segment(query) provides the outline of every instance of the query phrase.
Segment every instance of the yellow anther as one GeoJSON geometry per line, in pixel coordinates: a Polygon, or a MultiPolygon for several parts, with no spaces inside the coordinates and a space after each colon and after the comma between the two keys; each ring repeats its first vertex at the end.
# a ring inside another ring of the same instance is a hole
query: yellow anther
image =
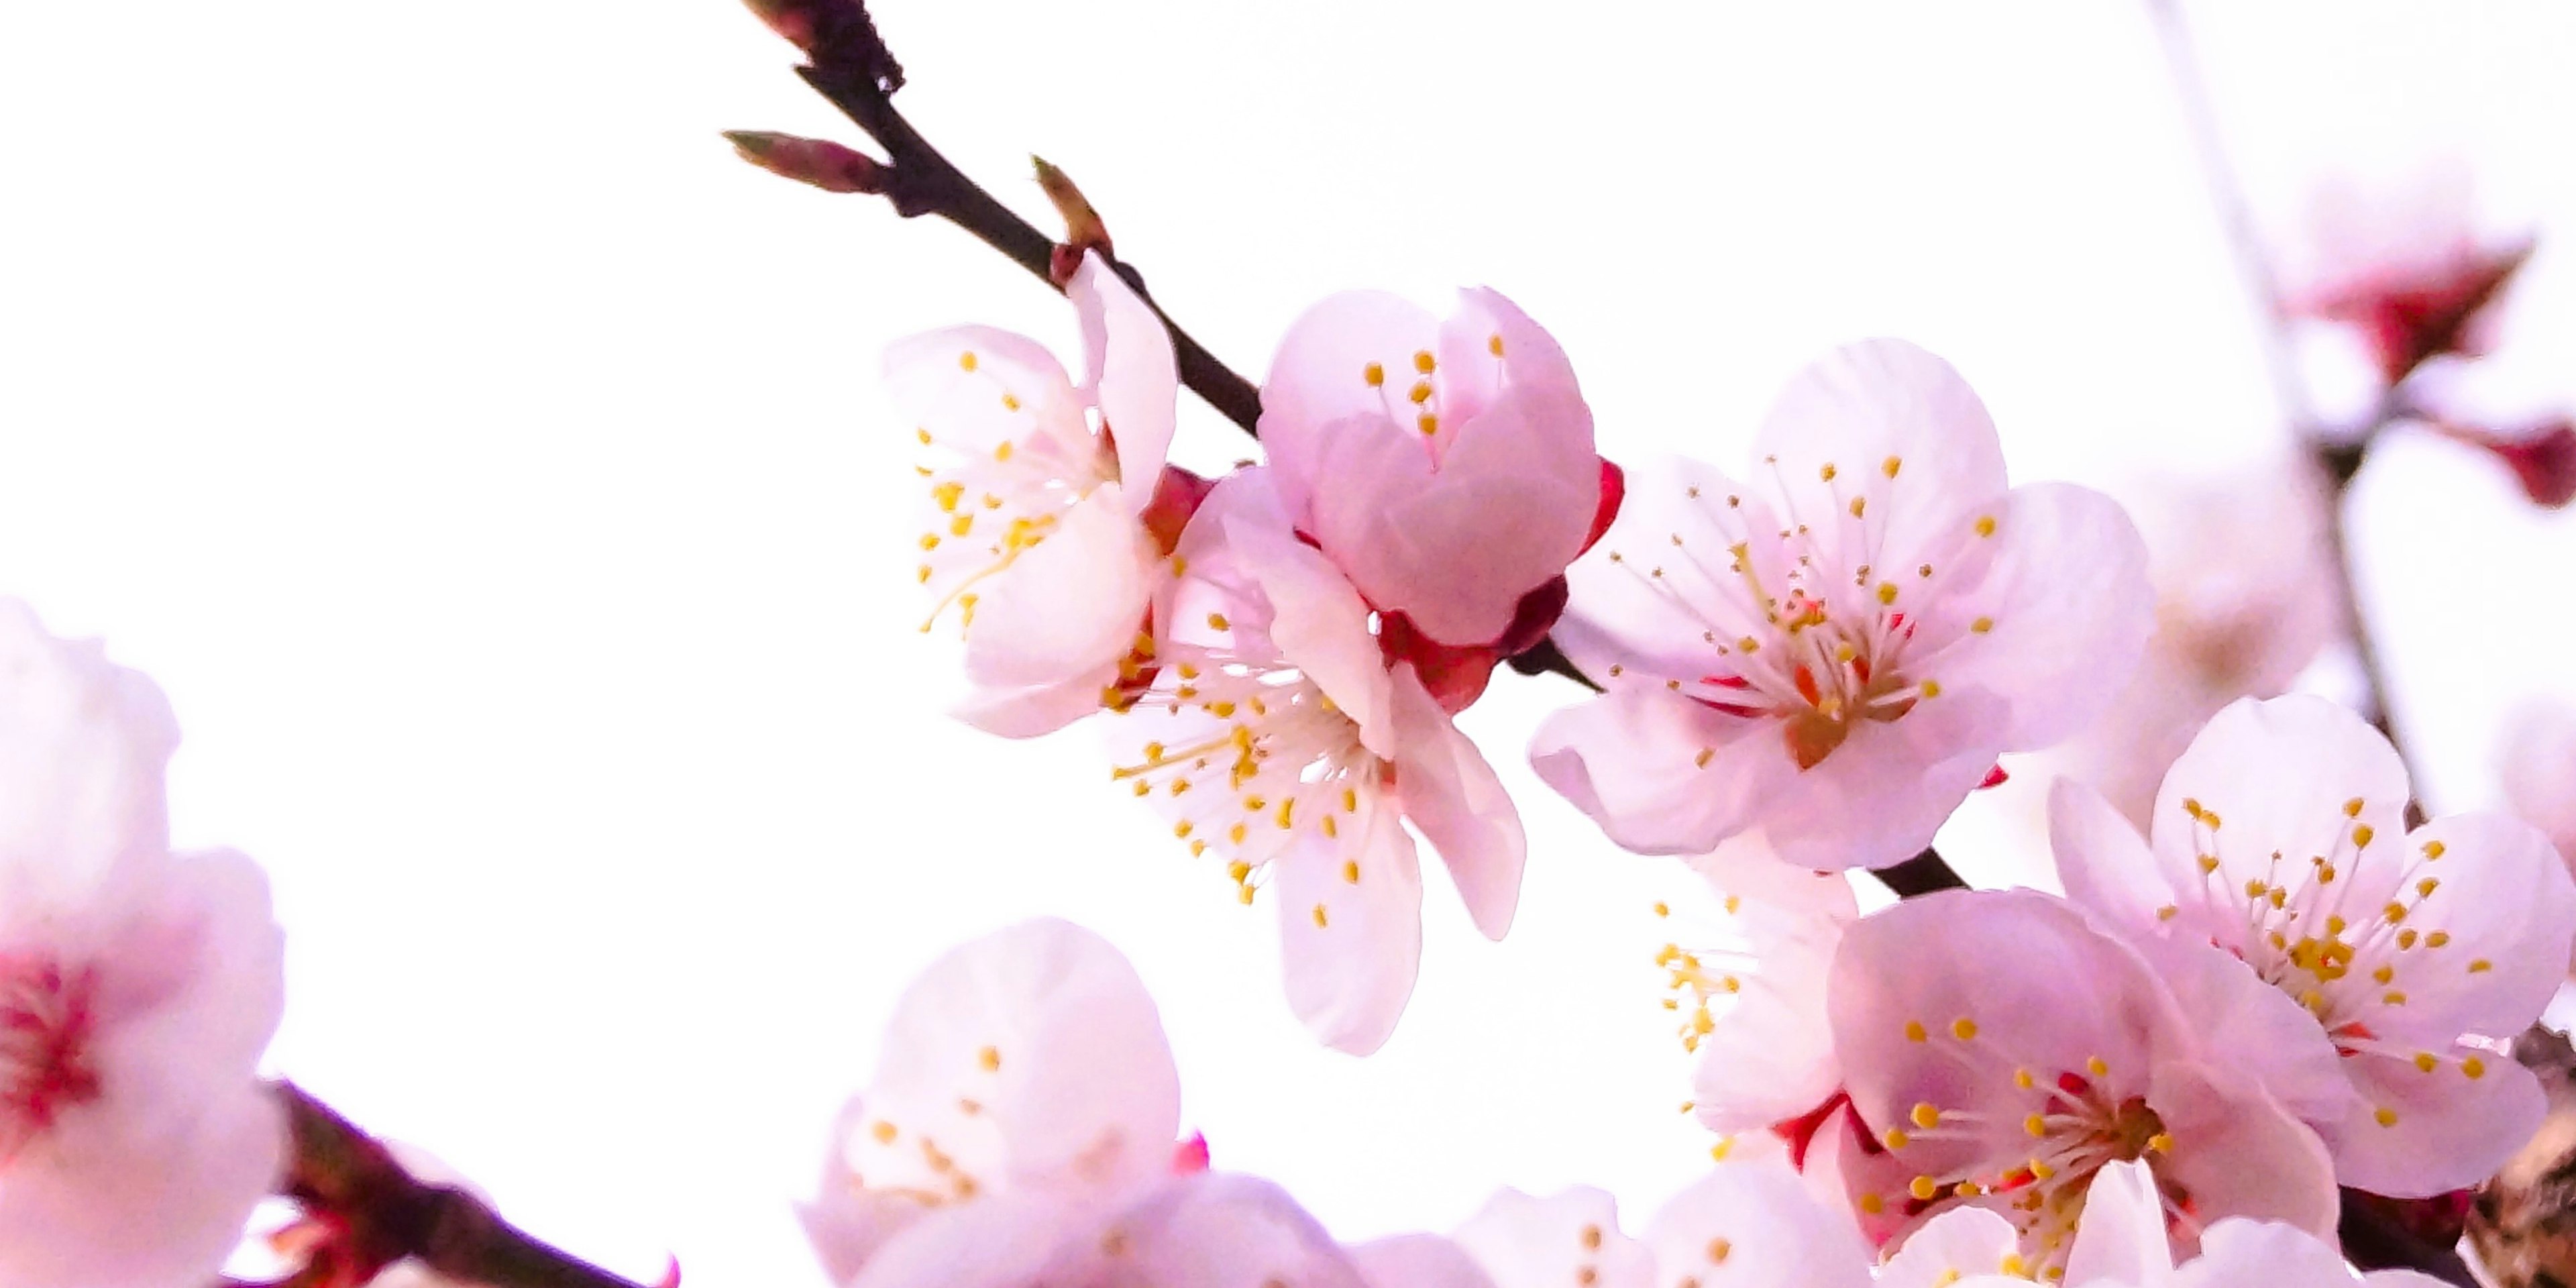
{"type": "Polygon", "coordinates": [[[1488,349],[1491,355],[1498,358],[1504,356],[1505,348],[1503,337],[1497,333],[1489,336],[1488,349]]]}
{"type": "Polygon", "coordinates": [[[2492,969],[2492,964],[2489,960],[2481,958],[2472,961],[2466,969],[2471,973],[2485,973],[2492,969]]]}
{"type": "Polygon", "coordinates": [[[1982,516],[1976,520],[1974,528],[1979,538],[1991,537],[1997,529],[1997,523],[1995,517],[1990,516],[1982,516]]]}
{"type": "Polygon", "coordinates": [[[1346,884],[1357,884],[1360,880],[1360,868],[1355,860],[1346,860],[1342,874],[1346,884]]]}
{"type": "Polygon", "coordinates": [[[2415,888],[2420,898],[2429,898],[2438,888],[2440,883],[2438,878],[2426,877],[2418,882],[2415,888]]]}
{"type": "Polygon", "coordinates": [[[1910,1142],[1910,1134],[1899,1128],[1889,1127],[1882,1134],[1881,1139],[1886,1148],[1893,1150],[1903,1150],[1910,1142]]]}
{"type": "Polygon", "coordinates": [[[2013,1080],[2017,1088],[2025,1090],[2033,1088],[2035,1081],[2033,1076],[2029,1070],[2025,1069],[2016,1069],[2013,1075],[2013,1080]]]}
{"type": "Polygon", "coordinates": [[[2442,841],[2431,841],[2424,844],[2422,851],[2427,860],[2437,860],[2443,856],[2446,851],[2446,847],[2442,841]]]}
{"type": "Polygon", "coordinates": [[[2425,936],[2424,942],[2427,947],[2437,949],[2447,945],[2451,938],[2446,931],[2436,930],[2425,936]]]}
{"type": "Polygon", "coordinates": [[[1970,628],[1973,634],[1984,634],[1990,632],[1994,625],[1993,618],[1981,616],[1972,621],[1970,628]]]}
{"type": "Polygon", "coordinates": [[[2397,902],[2393,901],[2386,905],[2383,911],[2384,918],[2389,924],[2394,925],[2402,922],[2408,912],[2405,906],[2397,902]]]}
{"type": "Polygon", "coordinates": [[[2178,905],[2168,904],[2157,909],[2156,916],[2159,921],[2169,921],[2176,917],[2179,911],[2178,905]]]}
{"type": "Polygon", "coordinates": [[[1857,1205],[1864,1214],[1877,1215],[1884,1211],[1884,1200],[1877,1192],[1866,1192],[1857,1200],[1857,1205]]]}
{"type": "Polygon", "coordinates": [[[2398,1120],[2398,1114],[2392,1107],[2382,1106],[2374,1110],[2374,1118],[2382,1127],[2393,1127],[2398,1120]]]}
{"type": "Polygon", "coordinates": [[[1836,477],[1838,472],[1836,466],[1829,462],[1820,467],[1819,476],[1821,481],[1832,482],[1836,477]]]}
{"type": "Polygon", "coordinates": [[[1923,1042],[1928,1040],[1928,1031],[1922,1023],[1916,1020],[1907,1020],[1904,1026],[1903,1032],[1906,1039],[1913,1042],[1923,1042]]]}
{"type": "Polygon", "coordinates": [[[1418,405],[1426,403],[1432,395],[1433,389],[1430,383],[1426,381],[1417,381],[1411,388],[1408,395],[1411,401],[1418,405]]]}
{"type": "Polygon", "coordinates": [[[1363,368],[1363,377],[1366,384],[1372,388],[1383,386],[1385,378],[1385,370],[1381,363],[1370,362],[1363,368]]]}
{"type": "Polygon", "coordinates": [[[2375,837],[2375,830],[2367,825],[2355,825],[2352,830],[2352,839],[2356,848],[2362,848],[2368,846],[2375,837]]]}
{"type": "Polygon", "coordinates": [[[1711,1240],[1706,1249],[1707,1259],[1712,1263],[1723,1263],[1731,1254],[1731,1242],[1723,1238],[1716,1238],[1711,1240]]]}
{"type": "Polygon", "coordinates": [[[1417,351],[1413,358],[1413,364],[1417,372],[1428,375],[1436,369],[1436,361],[1433,354],[1428,351],[1417,351]]]}
{"type": "Polygon", "coordinates": [[[1915,1199],[1929,1201],[1939,1193],[1939,1183],[1927,1175],[1918,1175],[1909,1183],[1909,1192],[1915,1199]]]}
{"type": "Polygon", "coordinates": [[[1864,517],[1866,498],[1862,497],[1856,497],[1848,504],[1848,511],[1855,519],[1864,517]]]}
{"type": "Polygon", "coordinates": [[[1917,1127],[1928,1130],[1937,1126],[1940,1120],[1940,1112],[1937,1107],[1929,1103],[1919,1103],[1913,1107],[1910,1117],[1917,1127]]]}
{"type": "Polygon", "coordinates": [[[1696,754],[1694,758],[1695,767],[1704,768],[1711,762],[1714,756],[1713,748],[1702,747],[1696,754]]]}
{"type": "Polygon", "coordinates": [[[2407,996],[2404,992],[2392,990],[2383,994],[2382,1002],[2386,1005],[2403,1005],[2407,1000],[2407,996]]]}
{"type": "Polygon", "coordinates": [[[890,1144],[898,1134],[897,1126],[889,1121],[879,1120],[873,1124],[870,1130],[873,1137],[879,1144],[890,1144]]]}
{"type": "Polygon", "coordinates": [[[2202,872],[2206,874],[2215,872],[2220,865],[2220,860],[2214,855],[2203,854],[2198,857],[2198,864],[2202,872]]]}
{"type": "Polygon", "coordinates": [[[1875,593],[1878,600],[1882,605],[1892,605],[1898,597],[1899,591],[1897,586],[1892,582],[1881,581],[1875,593]]]}
{"type": "Polygon", "coordinates": [[[980,1066],[987,1072],[997,1072],[1001,1064],[1001,1055],[996,1047],[987,1045],[981,1049],[978,1056],[980,1066]]]}
{"type": "Polygon", "coordinates": [[[1893,479],[1898,475],[1902,463],[1899,457],[1891,455],[1884,460],[1881,465],[1881,472],[1886,478],[1893,479]]]}
{"type": "Polygon", "coordinates": [[[1002,403],[1006,411],[1013,412],[1020,410],[1022,405],[1019,399],[1014,395],[1006,392],[1002,396],[1002,403]]]}
{"type": "Polygon", "coordinates": [[[1918,687],[1921,696],[1926,699],[1937,698],[1943,690],[1936,680],[1927,679],[1921,682],[1918,687]]]}
{"type": "Polygon", "coordinates": [[[972,372],[978,369],[979,359],[975,352],[970,350],[961,352],[958,362],[961,370],[968,372],[972,372]]]}
{"type": "Polygon", "coordinates": [[[1954,1195],[1961,1197],[1976,1197],[1983,1193],[1982,1187],[1972,1181],[1960,1181],[1953,1188],[1954,1195]]]}
{"type": "Polygon", "coordinates": [[[1312,915],[1313,923],[1318,929],[1325,928],[1328,922],[1326,906],[1318,904],[1313,907],[1312,915]]]}
{"type": "Polygon", "coordinates": [[[1962,1041],[1973,1040],[1976,1036],[1979,1028],[1971,1018],[1962,1017],[1952,1021],[1951,1032],[1955,1038],[1962,1041]]]}
{"type": "Polygon", "coordinates": [[[926,583],[933,575],[933,570],[930,565],[924,564],[917,567],[917,582],[926,583]]]}
{"type": "Polygon", "coordinates": [[[2413,1058],[2413,1062],[2420,1071],[2428,1074],[2434,1072],[2438,1067],[2439,1062],[2437,1057],[2429,1052],[2420,1052],[2413,1058]]]}
{"type": "Polygon", "coordinates": [[[2480,1057],[2472,1055],[2462,1059],[2460,1066],[2462,1073],[2469,1078],[2474,1079],[2481,1078],[2485,1070],[2485,1064],[2480,1057]]]}
{"type": "Polygon", "coordinates": [[[1014,453],[1015,447],[1013,443],[1006,440],[996,445],[992,454],[996,462],[1007,462],[1014,453]]]}
{"type": "Polygon", "coordinates": [[[1420,415],[1417,423],[1419,432],[1426,436],[1436,435],[1439,429],[1439,420],[1438,415],[1426,412],[1420,415]]]}
{"type": "Polygon", "coordinates": [[[2096,1056],[2087,1058],[2086,1066],[2091,1075],[2097,1078],[2105,1076],[2110,1072],[2107,1063],[2100,1057],[2096,1056]]]}
{"type": "Polygon", "coordinates": [[[2028,1115],[2023,1123],[2026,1133],[2033,1137],[2043,1137],[2047,1134],[2047,1130],[2043,1114],[2034,1112],[2028,1115]]]}
{"type": "Polygon", "coordinates": [[[2357,797],[2347,800],[2341,808],[2346,816],[2357,818],[2366,805],[2362,798],[2357,797]]]}
{"type": "Polygon", "coordinates": [[[2159,1132],[2150,1136],[2146,1144],[2148,1150],[2159,1153],[2170,1153],[2174,1146],[2174,1141],[2169,1133],[2159,1132]]]}

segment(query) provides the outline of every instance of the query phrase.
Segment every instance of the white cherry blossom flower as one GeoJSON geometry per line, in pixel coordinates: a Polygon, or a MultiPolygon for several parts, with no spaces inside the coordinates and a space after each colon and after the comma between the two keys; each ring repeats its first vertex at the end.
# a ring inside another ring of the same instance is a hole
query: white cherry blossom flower
{"type": "Polygon", "coordinates": [[[1464,290],[1445,320],[1393,294],[1354,292],[1331,296],[1302,315],[1282,341],[1264,386],[1260,430],[1288,516],[1380,611],[1405,614],[1424,635],[1447,645],[1485,645],[1506,635],[1527,596],[1558,578],[1592,536],[1604,499],[1605,468],[1595,453],[1592,421],[1568,360],[1552,338],[1497,292],[1464,290]]]}
{"type": "Polygon", "coordinates": [[[1904,342],[1881,340],[1845,347],[1794,379],[1761,427],[1753,477],[1738,482],[1693,461],[1632,475],[1624,508],[1605,539],[1569,570],[1574,602],[1554,638],[1606,694],[1551,717],[1532,744],[1537,772],[1630,850],[1696,853],[1758,830],[1785,861],[1813,869],[1885,865],[1915,854],[2004,751],[2043,747],[2078,729],[2124,685],[2151,625],[2143,546],[2128,519],[2108,497],[2066,484],[2008,487],[1996,431],[1976,396],[1945,362],[1904,342]]]}
{"type": "Polygon", "coordinates": [[[925,631],[952,616],[965,639],[965,669],[976,691],[958,713],[981,728],[1012,737],[1047,733],[1101,707],[1131,670],[1162,561],[1144,516],[1155,500],[1174,423],[1177,380],[1171,345],[1158,317],[1097,255],[1089,255],[1066,287],[1081,319],[1090,367],[1078,389],[1042,344],[985,326],[952,328],[896,342],[885,355],[884,379],[932,459],[918,467],[926,493],[917,577],[935,600],[925,631]]]}
{"type": "Polygon", "coordinates": [[[235,852],[171,853],[162,774],[178,737],[164,699],[145,678],[107,662],[95,644],[54,640],[22,604],[0,600],[0,1288],[198,1288],[212,1282],[280,1168],[283,1114],[257,1080],[257,1065],[283,1010],[282,944],[261,870],[235,852]]]}
{"type": "Polygon", "coordinates": [[[1320,1039],[1347,1052],[1370,1053],[1386,1039],[1410,995],[1420,954],[1421,878],[1410,824],[1439,851],[1479,930],[1498,939],[1512,920],[1525,852],[1522,826],[1497,776],[1405,664],[1386,669],[1364,600],[1321,553],[1295,537],[1277,503],[1268,470],[1255,467],[1222,480],[1195,515],[1174,554],[1175,581],[1160,604],[1154,668],[1140,696],[1109,726],[1118,779],[1172,820],[1172,831],[1196,853],[1222,856],[1244,902],[1264,888],[1278,904],[1286,987],[1292,1008],[1320,1039]]]}
{"type": "Polygon", "coordinates": [[[2183,1247],[2211,1222],[2233,1215],[2284,1221],[2321,1235],[2332,1232],[2337,1204],[2333,1174],[2321,1141],[2232,1065],[2236,1053],[2205,1048],[2146,961],[2062,900],[2033,891],[1949,891],[1909,900],[1858,921],[1847,932],[1829,984],[1828,1001],[1849,1097],[1862,1129],[1840,1136],[1842,1172],[1865,1230],[1880,1241],[1903,1238],[1938,1213],[1966,1205],[1991,1209],[2011,1221],[2019,1236],[2024,1276],[2062,1274],[2092,1186],[2107,1164],[2144,1161],[2183,1247]]]}
{"type": "MultiPolygon", "coordinates": [[[[2292,1002],[2248,1019],[2245,1050],[2280,1051],[2322,1032],[2353,1092],[2306,1111],[2327,1140],[2344,1183],[2380,1193],[2412,1198],[2452,1190],[2488,1177],[2538,1127],[2544,1102],[2533,1075],[2503,1054],[2503,1044],[2537,1018],[2563,977],[2576,930],[2576,886],[2547,840],[2530,826],[2499,814],[2452,814],[2407,832],[2408,777],[2393,747],[2357,716],[2319,697],[2239,701],[2216,716],[2165,777],[2148,842],[2079,784],[2061,784],[2052,801],[2052,843],[2069,896],[2115,925],[2187,945],[2212,944],[2292,1002]]],[[[2286,1104],[2315,1098],[2279,1090],[2279,1074],[2266,1072],[2286,1104]]]]}
{"type": "Polygon", "coordinates": [[[837,1285],[881,1281],[876,1262],[911,1243],[928,1245],[901,1256],[930,1258],[959,1238],[999,1264],[1013,1255],[1046,1256],[1058,1226],[1114,1212],[1170,1173],[1179,1113],[1177,1073],[1152,1000],[1124,957],[1095,934],[1066,922],[1043,920],[1018,925],[950,951],[908,988],[889,1025],[874,1080],[843,1110],[815,1200],[799,1211],[828,1274],[837,1285]]]}

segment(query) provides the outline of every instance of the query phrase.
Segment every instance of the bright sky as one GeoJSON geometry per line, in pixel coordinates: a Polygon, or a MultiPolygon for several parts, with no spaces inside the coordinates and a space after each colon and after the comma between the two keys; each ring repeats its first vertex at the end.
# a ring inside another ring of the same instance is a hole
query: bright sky
{"type": "MultiPolygon", "coordinates": [[[[974,319],[1072,344],[1065,307],[962,234],[772,180],[733,161],[717,130],[762,127],[857,139],[787,71],[791,53],[727,0],[459,0],[428,6],[133,0],[0,6],[0,587],[160,680],[189,735],[172,784],[181,840],[241,846],[269,866],[290,940],[290,1010],[272,1062],[374,1128],[443,1155],[536,1232],[646,1279],[674,1253],[697,1285],[819,1283],[790,1214],[898,989],[941,948],[1026,915],[1067,915],[1120,943],[1158,996],[1216,1163],[1279,1178],[1345,1236],[1455,1224],[1495,1186],[1608,1185],[1637,1219],[1692,1174],[1707,1139],[1677,1112],[1688,1068],[1658,1006],[1648,905],[1675,869],[1618,852],[1527,774],[1521,744],[1569,685],[1505,679],[1465,720],[1516,791],[1534,846],[1517,929],[1489,946],[1435,883],[1423,980],[1396,1038],[1366,1062],[1317,1049],[1279,998],[1271,925],[1112,785],[1089,733],[1003,745],[939,716],[951,654],[914,632],[910,453],[873,386],[875,353],[902,333],[974,319]]],[[[955,158],[1033,216],[1026,153],[1067,167],[1178,318],[1250,376],[1302,306],[1340,286],[1498,286],[1558,334],[1580,371],[1612,456],[1681,449],[1731,466],[1782,378],[1838,339],[1897,333],[1951,357],[1994,408],[2015,473],[2119,487],[2261,461],[2284,449],[2244,307],[2137,3],[1542,6],[1538,3],[880,0],[882,25],[913,76],[900,105],[955,158]]],[[[2576,324],[2576,175],[2566,163],[2576,8],[2308,2],[2194,8],[2220,107],[2267,222],[2288,230],[2318,173],[2447,151],[2468,158],[2506,224],[2543,230],[2514,359],[2560,399],[2576,324]]],[[[2530,515],[2493,464],[2436,442],[2394,442],[2358,491],[2370,586],[2438,809],[2485,801],[2496,724],[2532,689],[2565,690],[2572,521],[2530,515]]],[[[1214,466],[1249,449],[1206,409],[1185,403],[1182,456],[1214,466]]],[[[1947,840],[1962,858],[2021,839],[1979,801],[1947,840]]]]}

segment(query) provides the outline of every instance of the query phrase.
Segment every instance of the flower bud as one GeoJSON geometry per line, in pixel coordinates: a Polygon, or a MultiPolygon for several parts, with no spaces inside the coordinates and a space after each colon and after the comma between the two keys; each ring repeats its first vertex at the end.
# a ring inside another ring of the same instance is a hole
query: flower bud
{"type": "Polygon", "coordinates": [[[725,136],[743,160],[770,172],[833,193],[884,193],[887,167],[869,156],[833,142],[767,131],[726,131],[725,136]]]}

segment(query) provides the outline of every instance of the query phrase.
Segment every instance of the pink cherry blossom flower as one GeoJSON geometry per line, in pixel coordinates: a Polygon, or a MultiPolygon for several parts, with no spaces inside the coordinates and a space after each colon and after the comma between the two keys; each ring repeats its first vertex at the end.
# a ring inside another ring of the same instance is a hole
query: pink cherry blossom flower
{"type": "Polygon", "coordinates": [[[1310,309],[1283,338],[1264,388],[1260,432],[1292,525],[1311,538],[1376,610],[1403,614],[1422,634],[1444,645],[1489,645],[1510,632],[1526,598],[1550,585],[1587,544],[1604,501],[1605,467],[1595,454],[1591,417],[1565,355],[1549,335],[1495,291],[1462,291],[1450,316],[1441,320],[1399,297],[1371,292],[1336,294],[1310,309]]]}
{"type": "Polygon", "coordinates": [[[1055,1225],[1113,1211],[1169,1174],[1180,1110],[1177,1074],[1155,1007],[1124,957],[1093,933],[1060,920],[1023,923],[950,951],[908,988],[889,1025],[874,1079],[842,1112],[815,1200],[799,1212],[829,1276],[846,1288],[901,1245],[924,1239],[935,1251],[954,1238],[1029,1224],[1033,1232],[1003,1241],[1033,1259],[1047,1254],[1055,1225]]]}
{"type": "Polygon", "coordinates": [[[1079,390],[1041,344],[984,326],[952,328],[897,342],[884,359],[889,391],[935,459],[919,468],[928,492],[917,576],[936,602],[924,631],[952,613],[965,639],[965,669],[976,691],[958,713],[979,727],[1014,738],[1049,732],[1101,707],[1130,673],[1162,562],[1148,526],[1174,424],[1177,382],[1171,345],[1157,316],[1101,259],[1089,256],[1066,287],[1082,321],[1090,368],[1079,390]]]}
{"type": "Polygon", "coordinates": [[[1654,905],[1656,915],[1670,937],[1656,953],[1685,1048],[1696,1054],[1693,1109],[1702,1124],[1722,1134],[1764,1129],[1808,1114],[1833,1096],[1841,1084],[1825,1004],[1826,979],[1844,929],[1858,916],[1853,890],[1841,873],[1817,873],[1782,863],[1748,838],[1699,860],[1689,885],[1654,905]]]}
{"type": "Polygon", "coordinates": [[[1965,1204],[1989,1208],[2014,1223],[2029,1275],[2063,1267],[2096,1177],[2111,1161],[2143,1161],[2185,1247],[2207,1224],[2230,1215],[2282,1220],[2321,1234],[2332,1231],[2338,1201],[2324,1145],[2231,1064],[2236,1053],[2205,1050],[2146,961],[2062,900],[2033,891],[1948,891],[1906,901],[1855,923],[1846,933],[1827,991],[1837,1048],[1859,1129],[1839,1136],[1843,1174],[1865,1230],[1880,1240],[1903,1238],[1933,1215],[1965,1204]]]}
{"type": "Polygon", "coordinates": [[[162,772],[178,737],[164,699],[146,678],[108,663],[96,645],[53,639],[22,604],[0,600],[0,1288],[196,1288],[213,1280],[280,1168],[283,1116],[257,1080],[257,1065],[283,1010],[282,943],[261,871],[243,855],[170,852],[162,772]]]}
{"type": "Polygon", "coordinates": [[[2473,1184],[2491,1174],[2537,1127],[2545,1106],[2535,1079],[2500,1047],[2536,1019],[2563,977],[2576,930],[2576,885],[2544,836],[2520,821],[2493,814],[2452,814],[2406,832],[2407,772],[2389,742],[2352,713],[2313,695],[2239,701],[2216,716],[2165,777],[2148,843],[2083,787],[2062,784],[2052,801],[2052,840],[2069,896],[2111,923],[2185,944],[2213,944],[2297,1005],[2270,1009],[2255,1029],[2278,1034],[2248,1049],[2285,1049],[2298,1029],[2328,1037],[2352,1092],[2311,1113],[2346,1184],[2398,1197],[2421,1197],[2473,1184]]]}
{"type": "Polygon", "coordinates": [[[1846,347],[1793,380],[1760,431],[1754,478],[1741,484],[1692,461],[1637,476],[1611,533],[1569,571],[1575,603],[1554,637],[1606,694],[1551,717],[1532,744],[1535,769],[1626,848],[1653,853],[1700,852],[1757,829],[1784,860],[1811,869],[1885,865],[1915,854],[2005,751],[2044,747],[2079,728],[2125,684],[2151,625],[2143,545],[2119,506],[2094,491],[2054,483],[2008,489],[1996,432],[1976,396],[1946,363],[1908,344],[1882,340],[1846,347]]]}
{"type": "Polygon", "coordinates": [[[1110,728],[1119,779],[1166,816],[1193,853],[1221,855],[1245,903],[1264,887],[1278,904],[1287,991],[1292,1008],[1323,1042],[1363,1055],[1383,1044],[1411,994],[1420,951],[1421,878],[1410,824],[1440,853],[1479,930],[1498,939],[1512,920],[1526,847],[1519,820],[1497,776],[1404,663],[1388,671],[1371,630],[1369,606],[1321,553],[1296,539],[1279,507],[1269,470],[1255,467],[1228,477],[1212,491],[1179,541],[1174,582],[1159,606],[1154,671],[1145,689],[1110,728]]]}

